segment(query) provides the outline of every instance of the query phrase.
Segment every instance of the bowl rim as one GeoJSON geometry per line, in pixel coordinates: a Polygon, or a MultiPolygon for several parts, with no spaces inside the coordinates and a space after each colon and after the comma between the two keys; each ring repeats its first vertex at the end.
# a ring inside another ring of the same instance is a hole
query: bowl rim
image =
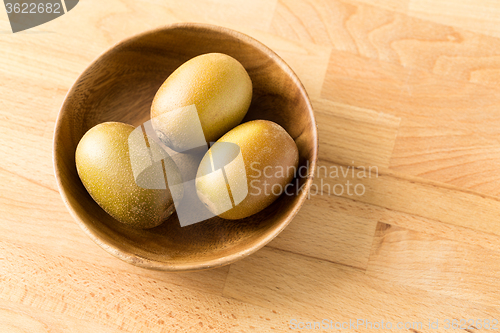
{"type": "Polygon", "coordinates": [[[275,238],[295,217],[309,195],[315,172],[318,158],[318,149],[319,145],[316,120],[311,102],[306,90],[296,74],[286,62],[271,49],[256,39],[236,30],[211,24],[187,22],[169,24],[135,34],[117,42],[96,56],[93,60],[79,75],[68,90],[65,96],[57,115],[53,139],[52,154],[54,173],[58,189],[64,203],[70,214],[84,232],[99,246],[112,255],[128,263],[144,268],[156,270],[176,272],[183,272],[209,269],[224,266],[235,262],[259,250],[275,238]],[[216,31],[242,40],[266,54],[286,72],[299,89],[305,100],[307,110],[312,121],[312,133],[314,142],[310,167],[304,185],[304,189],[298,196],[298,201],[277,228],[265,236],[256,244],[236,253],[230,254],[219,258],[201,262],[196,262],[173,264],[149,259],[133,253],[126,253],[121,249],[102,241],[100,237],[89,229],[86,222],[77,214],[71,205],[61,180],[60,173],[56,157],[56,152],[58,144],[57,139],[61,130],[62,112],[68,102],[68,96],[74,92],[78,83],[91,67],[95,65],[100,59],[120,46],[147,35],[166,30],[181,29],[194,29],[216,31]]]}

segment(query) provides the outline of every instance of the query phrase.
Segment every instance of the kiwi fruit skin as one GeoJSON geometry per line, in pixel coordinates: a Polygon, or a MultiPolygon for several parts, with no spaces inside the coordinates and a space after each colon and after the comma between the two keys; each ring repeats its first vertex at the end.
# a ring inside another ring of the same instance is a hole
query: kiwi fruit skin
{"type": "MultiPolygon", "coordinates": [[[[136,129],[132,125],[116,122],[106,122],[97,125],[87,131],[78,144],[75,155],[76,168],[79,176],[84,186],[92,198],[110,215],[117,220],[131,227],[143,229],[152,228],[159,225],[175,211],[174,201],[169,187],[165,185],[163,189],[151,189],[140,187],[136,182],[132,168],[129,151],[129,135],[136,129]]],[[[175,177],[180,177],[179,171],[166,154],[163,149],[152,140],[148,140],[152,152],[158,156],[164,154],[165,159],[164,164],[175,177]]],[[[163,174],[157,171],[145,176],[156,177],[157,182],[165,181],[163,174]]],[[[174,195],[178,198],[182,197],[182,193],[175,191],[174,195]]],[[[130,144],[140,144],[140,142],[131,142],[130,144]]]]}
{"type": "Polygon", "coordinates": [[[257,213],[269,206],[283,193],[285,188],[294,178],[299,158],[298,149],[294,140],[281,126],[273,122],[265,120],[255,120],[239,125],[227,133],[216,142],[204,156],[199,166],[196,181],[197,194],[200,199],[210,211],[221,218],[233,220],[247,217],[257,213]],[[218,143],[231,143],[238,146],[241,152],[244,164],[243,169],[230,161],[234,158],[233,146],[218,143]],[[216,179],[220,174],[214,173],[213,164],[224,165],[224,180],[216,179]],[[229,190],[232,197],[232,209],[225,210],[227,199],[225,199],[229,190]],[[245,187],[241,182],[246,177],[247,192],[244,196],[245,187]],[[245,198],[236,205],[236,197],[245,198]],[[220,186],[221,182],[226,182],[226,188],[220,186]],[[231,187],[227,184],[235,184],[231,187]],[[271,191],[274,185],[275,191],[271,191]]]}
{"type": "Polygon", "coordinates": [[[190,59],[175,70],[160,87],[153,100],[151,108],[151,121],[157,135],[164,144],[176,151],[181,152],[194,148],[203,140],[207,143],[214,142],[223,135],[236,126],[240,124],[247,112],[252,100],[252,81],[242,64],[230,56],[219,53],[208,53],[190,59]],[[195,115],[187,116],[186,110],[192,110],[196,110],[195,115]]]}

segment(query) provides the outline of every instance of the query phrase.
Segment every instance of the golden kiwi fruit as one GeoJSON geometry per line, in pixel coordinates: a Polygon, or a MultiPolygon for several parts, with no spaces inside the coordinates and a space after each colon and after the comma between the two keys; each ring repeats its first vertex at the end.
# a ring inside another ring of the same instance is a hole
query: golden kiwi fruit
{"type": "Polygon", "coordinates": [[[179,203],[183,195],[183,186],[172,186],[194,178],[198,197],[210,212],[223,218],[232,220],[245,218],[261,211],[273,203],[285,190],[293,178],[297,169],[299,156],[297,146],[285,129],[272,121],[256,120],[239,125],[245,116],[252,100],[252,82],[244,67],[235,58],[219,53],[211,53],[198,56],[184,63],[169,76],[156,93],[151,106],[151,124],[161,142],[175,151],[188,153],[174,155],[176,162],[157,144],[138,127],[116,122],[106,122],[91,128],[82,138],[77,147],[75,157],[78,174],[83,184],[93,199],[109,214],[122,223],[137,228],[152,228],[162,223],[175,209],[174,201],[179,203]],[[206,144],[216,141],[205,155],[206,144]],[[178,166],[182,168],[182,176],[178,166]]]}
{"type": "Polygon", "coordinates": [[[297,147],[295,142],[281,126],[273,122],[265,120],[254,120],[237,126],[219,139],[204,156],[199,166],[196,181],[196,189],[199,198],[212,213],[226,219],[241,219],[257,213],[269,206],[285,191],[285,187],[292,181],[297,169],[299,156],[297,147]],[[238,157],[240,151],[242,159],[238,157]]]}
{"type": "Polygon", "coordinates": [[[180,152],[199,147],[204,144],[214,142],[241,122],[246,114],[250,105],[252,97],[252,82],[245,68],[233,57],[219,53],[208,53],[193,58],[184,63],[173,72],[160,87],[153,100],[151,108],[151,121],[157,135],[164,144],[176,151],[180,152]]]}
{"type": "Polygon", "coordinates": [[[172,194],[164,178],[163,167],[167,168],[170,182],[181,183],[180,173],[177,167],[163,149],[152,140],[148,140],[149,149],[145,143],[145,135],[141,132],[134,132],[135,128],[127,124],[116,122],[106,122],[97,125],[87,131],[78,144],[75,155],[75,160],[78,174],[83,184],[93,199],[109,214],[117,220],[132,227],[145,229],[154,227],[162,223],[175,209],[173,196],[179,200],[183,195],[182,191],[177,190],[172,194]],[[142,156],[134,156],[131,161],[131,151],[142,156]],[[139,186],[137,182],[145,184],[147,188],[139,186]],[[155,164],[149,157],[156,156],[155,164]]]}

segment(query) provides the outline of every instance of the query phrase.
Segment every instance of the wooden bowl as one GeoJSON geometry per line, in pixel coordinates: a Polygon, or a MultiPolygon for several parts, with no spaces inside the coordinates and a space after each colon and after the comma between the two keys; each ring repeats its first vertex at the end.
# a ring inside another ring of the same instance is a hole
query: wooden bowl
{"type": "Polygon", "coordinates": [[[318,143],[316,123],[310,101],[302,84],[287,64],[271,50],[259,42],[243,34],[224,28],[210,25],[185,23],[167,26],[135,36],[119,43],[97,58],[78,78],[68,93],[59,113],[55,129],[53,155],[56,179],[62,198],[70,212],[85,232],[100,246],[113,255],[129,263],[147,268],[169,271],[185,271],[212,268],[229,264],[258,250],[279,234],[295,216],[306,198],[316,166],[318,143]],[[107,121],[118,121],[138,126],[149,119],[151,102],[157,90],[167,77],[180,65],[193,57],[210,52],[225,53],[239,60],[247,70],[253,82],[253,99],[245,120],[264,119],[273,121],[284,127],[296,142],[300,157],[299,165],[308,167],[307,176],[294,180],[302,190],[291,196],[284,194],[270,206],[256,215],[237,221],[224,220],[217,217],[182,228],[175,213],[160,226],[147,230],[132,229],[118,222],[100,208],[87,192],[78,176],[75,164],[75,150],[84,133],[97,124],[107,121]]]}

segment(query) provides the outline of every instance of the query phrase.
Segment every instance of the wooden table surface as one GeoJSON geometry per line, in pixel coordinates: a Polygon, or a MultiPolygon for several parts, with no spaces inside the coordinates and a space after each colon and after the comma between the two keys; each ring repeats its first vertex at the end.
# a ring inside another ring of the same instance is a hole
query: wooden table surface
{"type": "Polygon", "coordinates": [[[500,3],[490,0],[220,0],[179,1],[175,0],[82,0],[69,14],[27,31],[12,35],[5,10],[0,5],[0,332],[279,332],[308,327],[308,323],[321,322],[327,331],[364,331],[369,320],[373,325],[407,326],[401,332],[444,332],[446,328],[500,328],[500,291],[498,280],[500,269],[500,3]],[[313,102],[319,129],[319,169],[311,197],[288,227],[267,246],[247,258],[229,266],[208,271],[174,274],[145,270],[117,260],[92,242],[71,218],[57,190],[52,166],[52,142],[55,119],[65,94],[77,77],[94,58],[125,37],[169,23],[190,21],[216,24],[238,30],[258,39],[278,53],[299,75],[313,102]]]}

